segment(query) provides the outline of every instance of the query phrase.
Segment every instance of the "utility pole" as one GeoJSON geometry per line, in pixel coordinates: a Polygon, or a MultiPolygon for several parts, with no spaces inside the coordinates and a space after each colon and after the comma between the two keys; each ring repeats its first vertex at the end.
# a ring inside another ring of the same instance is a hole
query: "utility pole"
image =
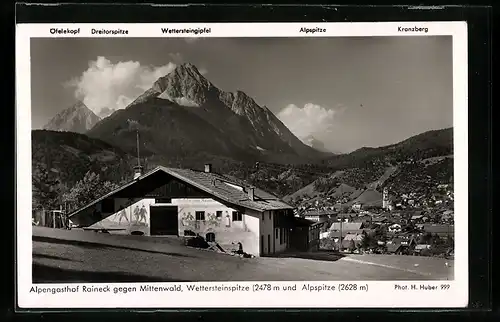
{"type": "Polygon", "coordinates": [[[339,252],[342,252],[343,246],[343,233],[342,229],[343,223],[343,219],[342,200],[343,196],[342,189],[342,182],[340,185],[340,195],[341,193],[340,202],[340,229],[339,248],[339,252]]]}
{"type": "Polygon", "coordinates": [[[139,144],[139,133],[138,129],[136,129],[136,133],[137,147],[137,152],[138,166],[140,170],[140,161],[139,144]]]}

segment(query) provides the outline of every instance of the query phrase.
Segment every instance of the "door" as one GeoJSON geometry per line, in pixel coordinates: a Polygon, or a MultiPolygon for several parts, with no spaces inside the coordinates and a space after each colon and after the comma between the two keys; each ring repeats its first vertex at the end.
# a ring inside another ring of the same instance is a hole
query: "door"
{"type": "Polygon", "coordinates": [[[267,237],[268,241],[267,239],[268,250],[268,254],[271,254],[271,236],[269,233],[267,237]]]}
{"type": "Polygon", "coordinates": [[[150,206],[150,235],[178,235],[178,210],[177,206],[150,206]]]}
{"type": "Polygon", "coordinates": [[[262,234],[260,237],[260,254],[261,256],[264,255],[264,237],[262,234]]]}

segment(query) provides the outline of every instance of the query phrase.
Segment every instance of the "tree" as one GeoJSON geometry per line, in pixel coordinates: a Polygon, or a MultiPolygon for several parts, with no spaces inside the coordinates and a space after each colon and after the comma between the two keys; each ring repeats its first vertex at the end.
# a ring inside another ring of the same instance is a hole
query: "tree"
{"type": "Polygon", "coordinates": [[[85,175],[83,179],[77,182],[67,193],[63,195],[63,200],[67,203],[68,209],[73,210],[77,209],[85,205],[119,187],[118,185],[109,181],[103,181],[98,174],[88,171],[85,175]]]}
{"type": "Polygon", "coordinates": [[[55,179],[48,170],[43,166],[34,168],[32,178],[32,190],[33,194],[32,198],[33,204],[33,208],[38,209],[56,209],[60,205],[61,197],[61,189],[59,180],[55,179]]]}
{"type": "Polygon", "coordinates": [[[444,244],[442,240],[438,235],[439,234],[434,234],[432,237],[432,245],[438,246],[439,244],[439,246],[444,244]]]}
{"type": "Polygon", "coordinates": [[[380,241],[385,242],[387,239],[387,232],[386,228],[382,227],[383,226],[378,226],[375,230],[374,234],[374,238],[376,241],[380,241]]]}
{"type": "Polygon", "coordinates": [[[429,232],[428,232],[422,236],[421,237],[420,243],[427,244],[431,244],[433,237],[431,233],[429,232]]]}
{"type": "Polygon", "coordinates": [[[371,235],[367,233],[365,232],[367,231],[363,231],[363,238],[361,243],[361,247],[364,249],[372,249],[377,247],[378,246],[377,239],[376,239],[371,235]]]}
{"type": "Polygon", "coordinates": [[[367,248],[368,250],[371,246],[370,236],[364,231],[363,232],[363,237],[361,243],[361,247],[366,250],[367,248]]]}

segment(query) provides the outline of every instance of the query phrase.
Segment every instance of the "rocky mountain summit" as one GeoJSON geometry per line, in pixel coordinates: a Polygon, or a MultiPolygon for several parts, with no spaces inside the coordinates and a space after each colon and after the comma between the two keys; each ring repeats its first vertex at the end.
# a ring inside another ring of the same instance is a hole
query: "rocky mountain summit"
{"type": "Polygon", "coordinates": [[[86,106],[83,102],[80,101],[70,107],[65,109],[52,118],[44,127],[43,129],[47,130],[58,131],[62,131],[80,133],[85,133],[89,130],[96,124],[100,121],[100,118],[86,106]]]}
{"type": "Polygon", "coordinates": [[[297,162],[324,157],[324,153],[309,147],[300,140],[265,106],[261,106],[243,91],[225,92],[206,79],[193,64],[186,63],[176,67],[172,72],[160,78],[147,90],[123,110],[117,111],[97,124],[88,134],[118,146],[133,148],[132,136],[128,125],[131,119],[137,124],[148,153],[167,156],[187,154],[204,154],[221,156],[238,160],[270,160],[297,158],[297,162]]]}

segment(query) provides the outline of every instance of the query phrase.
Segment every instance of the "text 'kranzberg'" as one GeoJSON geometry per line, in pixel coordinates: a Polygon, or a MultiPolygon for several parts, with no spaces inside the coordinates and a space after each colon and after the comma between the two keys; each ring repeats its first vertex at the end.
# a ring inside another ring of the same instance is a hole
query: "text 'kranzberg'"
{"type": "Polygon", "coordinates": [[[419,32],[428,33],[428,28],[413,26],[415,27],[403,27],[399,26],[398,28],[398,32],[419,32]]]}

